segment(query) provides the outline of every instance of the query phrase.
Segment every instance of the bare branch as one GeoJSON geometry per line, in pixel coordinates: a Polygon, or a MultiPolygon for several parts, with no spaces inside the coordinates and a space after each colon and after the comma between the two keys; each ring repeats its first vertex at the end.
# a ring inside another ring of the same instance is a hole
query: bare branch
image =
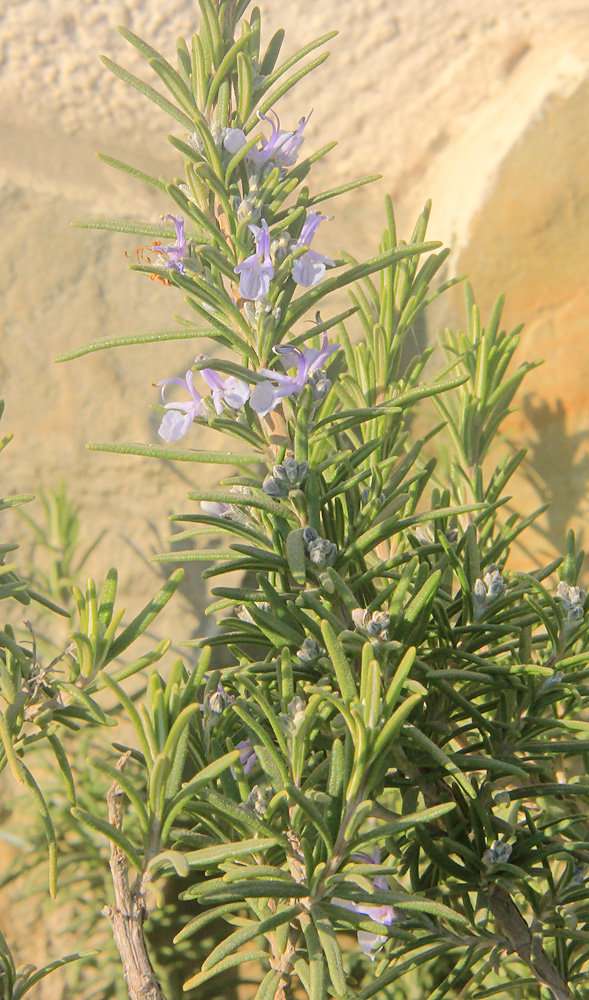
{"type": "MultiPolygon", "coordinates": [[[[111,842],[110,866],[115,896],[115,907],[105,906],[102,911],[111,924],[114,940],[120,955],[130,1000],[166,1000],[160,984],[155,974],[148,955],[143,928],[144,921],[147,915],[140,872],[132,889],[129,884],[128,860],[118,846],[111,842]]],[[[109,821],[120,830],[122,826],[122,787],[114,780],[107,795],[109,821]]],[[[130,755],[126,753],[118,761],[116,766],[119,771],[123,769],[130,755]]]]}

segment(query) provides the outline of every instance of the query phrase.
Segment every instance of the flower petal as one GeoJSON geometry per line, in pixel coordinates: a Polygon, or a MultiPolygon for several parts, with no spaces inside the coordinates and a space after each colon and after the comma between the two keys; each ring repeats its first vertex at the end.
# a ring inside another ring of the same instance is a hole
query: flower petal
{"type": "Polygon", "coordinates": [[[242,129],[227,128],[223,141],[223,146],[231,155],[235,155],[246,143],[246,137],[242,129]]]}
{"type": "Polygon", "coordinates": [[[185,413],[175,410],[170,409],[163,418],[157,433],[166,443],[179,440],[187,434],[192,424],[194,415],[191,409],[185,413]]]}
{"type": "Polygon", "coordinates": [[[258,382],[254,388],[249,401],[251,408],[261,417],[263,417],[273,410],[283,396],[289,393],[281,391],[281,387],[276,387],[269,381],[263,382],[258,382]]]}

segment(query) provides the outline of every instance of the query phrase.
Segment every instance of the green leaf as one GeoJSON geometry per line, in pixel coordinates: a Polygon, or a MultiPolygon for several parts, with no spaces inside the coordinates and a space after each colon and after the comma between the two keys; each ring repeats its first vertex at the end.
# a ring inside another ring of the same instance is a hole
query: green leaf
{"type": "Polygon", "coordinates": [[[153,88],[139,79],[105,56],[100,56],[101,60],[106,67],[124,82],[132,86],[179,122],[185,128],[190,132],[193,132],[195,127],[195,121],[189,118],[166,98],[153,88]]]}
{"type": "MultiPolygon", "coordinates": [[[[154,187],[160,191],[165,192],[167,186],[165,181],[154,177],[137,168],[132,167],[124,162],[105,154],[97,153],[97,157],[114,168],[126,173],[135,178],[154,187]]],[[[87,223],[83,221],[71,223],[72,225],[83,228],[94,228],[91,221],[87,223]]],[[[162,230],[157,227],[150,227],[150,232],[144,235],[153,235],[157,236],[162,230]]],[[[134,229],[120,231],[138,232],[134,229]]],[[[100,225],[95,228],[102,228],[100,225]]]]}
{"type": "Polygon", "coordinates": [[[289,570],[296,584],[302,587],[306,585],[306,561],[304,541],[303,537],[304,529],[300,528],[290,532],[287,536],[285,549],[288,563],[289,570]]]}
{"type": "Polygon", "coordinates": [[[282,328],[286,331],[301,317],[315,307],[317,302],[323,297],[336,289],[341,288],[371,274],[384,269],[397,261],[410,257],[430,252],[438,248],[442,244],[438,241],[400,248],[374,257],[362,264],[355,265],[342,274],[332,276],[324,279],[320,285],[301,295],[287,311],[282,323],[282,328]]]}
{"type": "Polygon", "coordinates": [[[89,450],[150,457],[172,461],[194,462],[199,463],[227,465],[259,465],[261,460],[260,455],[239,453],[206,451],[197,451],[190,449],[181,450],[154,445],[107,443],[92,443],[87,446],[89,450]]]}
{"type": "Polygon", "coordinates": [[[223,916],[227,913],[232,913],[239,909],[244,905],[240,902],[234,902],[214,907],[209,909],[190,920],[174,938],[172,943],[177,944],[195,934],[203,928],[209,923],[223,916]]]}
{"type": "Polygon", "coordinates": [[[279,927],[295,918],[300,913],[300,906],[295,905],[279,911],[273,915],[263,920],[256,921],[250,926],[242,928],[229,935],[225,940],[215,947],[205,960],[202,967],[203,971],[210,969],[223,960],[226,956],[236,952],[245,944],[254,938],[262,935],[266,935],[279,927]]]}
{"type": "Polygon", "coordinates": [[[232,843],[216,845],[191,852],[185,856],[191,868],[207,868],[243,855],[258,853],[276,845],[278,840],[267,837],[259,837],[232,843]]]}
{"type": "Polygon", "coordinates": [[[326,648],[332,663],[344,702],[349,705],[358,698],[356,684],[343,646],[329,622],[324,620],[320,624],[326,648]]]}
{"type": "MultiPolygon", "coordinates": [[[[33,971],[30,975],[22,975],[22,969],[17,979],[17,983],[11,994],[13,1000],[19,1000],[35,985],[56,970],[63,967],[68,964],[100,954],[96,949],[68,955],[47,964],[41,968],[33,971]]],[[[25,969],[30,969],[32,966],[25,966],[25,969]]]]}
{"type": "Polygon", "coordinates": [[[187,981],[184,985],[183,990],[187,991],[201,985],[208,980],[221,973],[240,964],[247,962],[253,962],[262,963],[267,962],[268,958],[267,952],[263,951],[243,951],[227,957],[212,968],[202,971],[187,981]]]}
{"type": "Polygon", "coordinates": [[[187,878],[189,875],[189,865],[186,856],[181,852],[174,850],[164,850],[151,859],[146,869],[152,873],[170,864],[180,878],[187,878]]]}
{"type": "Polygon", "coordinates": [[[179,569],[174,571],[164,585],[154,596],[151,600],[123,631],[112,644],[104,661],[105,665],[120,655],[148,628],[157,616],[161,612],[178,588],[183,578],[183,570],[179,569]]]}
{"type": "Polygon", "coordinates": [[[140,344],[173,341],[178,340],[191,340],[197,337],[209,338],[212,331],[189,326],[178,329],[173,328],[150,331],[143,334],[133,335],[117,338],[109,338],[93,341],[68,353],[61,355],[54,359],[56,363],[66,362],[91,353],[116,347],[132,346],[140,344]]]}
{"type": "Polygon", "coordinates": [[[251,899],[279,899],[304,898],[308,896],[309,888],[287,878],[286,873],[284,879],[272,879],[268,878],[252,879],[229,883],[221,879],[210,880],[193,885],[184,892],[180,898],[184,899],[201,898],[205,901],[226,901],[251,899]]]}
{"type": "Polygon", "coordinates": [[[325,842],[330,857],[333,854],[334,844],[329,831],[315,803],[298,788],[296,786],[289,784],[286,789],[288,795],[302,811],[315,829],[325,842]]]}
{"type": "Polygon", "coordinates": [[[311,910],[311,918],[316,929],[323,952],[325,956],[332,985],[338,1000],[345,998],[348,993],[348,989],[340,946],[332,924],[325,912],[319,905],[315,904],[311,910]]]}
{"type": "Polygon", "coordinates": [[[376,841],[382,842],[385,838],[413,828],[419,824],[433,822],[456,808],[456,802],[447,802],[405,815],[396,820],[383,824],[367,833],[362,835],[355,840],[353,846],[354,852],[376,841]]]}
{"type": "Polygon", "coordinates": [[[138,873],[142,872],[143,861],[140,855],[129,839],[116,827],[107,821],[93,815],[78,807],[74,807],[71,811],[74,818],[88,826],[104,836],[110,841],[116,844],[125,855],[128,860],[138,873]]]}

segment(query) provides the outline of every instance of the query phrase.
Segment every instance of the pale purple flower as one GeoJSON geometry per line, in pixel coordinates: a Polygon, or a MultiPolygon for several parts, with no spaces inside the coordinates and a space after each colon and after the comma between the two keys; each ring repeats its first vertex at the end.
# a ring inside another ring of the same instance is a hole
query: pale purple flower
{"type": "Polygon", "coordinates": [[[153,247],[154,252],[165,255],[166,259],[166,264],[169,271],[175,270],[182,274],[185,272],[183,261],[189,254],[189,250],[184,233],[184,218],[170,215],[165,215],[163,219],[173,221],[176,232],[177,244],[173,244],[166,247],[153,247]]]}
{"type": "MultiPolygon", "coordinates": [[[[162,397],[167,411],[157,433],[167,442],[178,440],[187,434],[195,417],[202,415],[203,396],[194,388],[194,373],[189,369],[185,379],[171,378],[159,381],[155,384],[162,387],[162,397]],[[165,395],[166,387],[171,384],[179,385],[187,390],[192,398],[188,401],[167,402],[165,395]]],[[[235,409],[242,407],[250,396],[249,386],[232,376],[225,380],[221,379],[217,372],[210,369],[203,369],[201,374],[212,390],[211,397],[217,414],[223,413],[223,404],[235,409]]],[[[202,355],[194,361],[203,360],[202,355]]]]}
{"type": "MultiPolygon", "coordinates": [[[[282,167],[289,167],[294,165],[298,157],[298,152],[304,140],[302,133],[311,116],[312,112],[306,117],[301,118],[296,131],[281,130],[279,117],[275,112],[270,111],[274,121],[267,115],[261,114],[260,119],[271,122],[272,133],[269,139],[262,138],[260,147],[251,149],[245,156],[257,167],[263,167],[269,160],[273,159],[282,167]]],[[[247,140],[243,130],[230,128],[226,130],[223,145],[230,154],[234,155],[246,144],[247,140]]]]}
{"type": "MultiPolygon", "coordinates": [[[[239,751],[239,761],[243,769],[245,775],[247,775],[253,768],[257,762],[257,756],[254,749],[252,741],[249,738],[238,743],[235,748],[239,751]]],[[[233,768],[230,769],[235,778],[235,772],[233,768]]]]}
{"type": "Polygon", "coordinates": [[[208,515],[220,517],[228,517],[233,513],[234,509],[232,505],[224,502],[201,501],[200,506],[203,512],[208,515]]]}
{"type": "MultiPolygon", "coordinates": [[[[326,266],[335,266],[335,262],[330,258],[311,249],[308,250],[295,260],[292,267],[292,276],[295,282],[304,287],[311,287],[319,283],[325,274],[326,266]]],[[[292,249],[309,247],[320,223],[328,217],[311,210],[308,214],[299,236],[292,249]]]]}
{"type": "Polygon", "coordinates": [[[272,411],[282,398],[300,392],[311,374],[322,368],[325,361],[339,348],[339,344],[328,345],[327,334],[324,334],[321,349],[309,348],[302,350],[292,345],[276,346],[273,351],[281,356],[281,362],[286,371],[296,365],[297,372],[294,376],[284,374],[268,369],[261,369],[260,374],[266,376],[267,380],[256,384],[250,398],[250,405],[262,418],[272,411]]]}
{"type": "Polygon", "coordinates": [[[162,420],[158,433],[166,442],[177,441],[188,433],[196,416],[201,416],[203,396],[194,389],[194,377],[192,371],[188,369],[185,379],[171,378],[159,381],[156,385],[162,387],[162,398],[168,411],[162,420]],[[171,384],[178,384],[187,390],[191,397],[189,401],[166,402],[165,395],[165,388],[171,384]]]}
{"type": "Polygon", "coordinates": [[[224,381],[218,373],[210,369],[202,369],[201,374],[211,389],[211,396],[217,415],[222,415],[224,403],[232,409],[238,409],[244,406],[250,395],[249,385],[231,376],[224,381]]]}
{"type": "MultiPolygon", "coordinates": [[[[375,905],[337,898],[333,898],[332,902],[336,905],[364,915],[370,919],[384,926],[390,926],[398,917],[394,907],[388,904],[375,905]]],[[[363,953],[374,962],[378,949],[387,939],[386,935],[380,935],[372,932],[358,931],[358,943],[363,953]]],[[[352,860],[368,864],[380,865],[381,860],[380,851],[376,847],[371,856],[362,851],[352,855],[352,860]]],[[[374,878],[374,889],[388,891],[389,887],[385,877],[377,874],[374,878]]]]}
{"type": "Polygon", "coordinates": [[[244,299],[251,300],[260,300],[265,298],[269,291],[270,282],[274,275],[274,269],[270,255],[270,234],[267,223],[264,219],[260,227],[251,224],[247,226],[254,235],[256,246],[255,252],[234,268],[235,273],[240,275],[239,292],[244,299]]]}

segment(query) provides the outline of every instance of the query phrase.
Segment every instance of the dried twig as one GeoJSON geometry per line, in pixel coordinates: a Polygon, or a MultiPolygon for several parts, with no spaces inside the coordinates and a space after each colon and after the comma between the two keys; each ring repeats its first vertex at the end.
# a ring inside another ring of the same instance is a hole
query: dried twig
{"type": "Polygon", "coordinates": [[[508,893],[497,884],[490,889],[490,909],[501,931],[507,939],[511,947],[528,967],[540,983],[549,987],[556,1000],[572,1000],[571,991],[559,972],[541,946],[539,938],[535,937],[527,923],[508,893]]]}
{"type": "MultiPolygon", "coordinates": [[[[108,919],[111,925],[115,942],[120,955],[130,1000],[166,1000],[160,984],[155,974],[148,955],[143,928],[144,921],[147,915],[142,874],[138,873],[134,886],[129,886],[128,865],[126,857],[117,845],[111,842],[110,866],[115,896],[115,906],[105,906],[102,912],[108,919]]],[[[110,823],[120,830],[122,826],[122,788],[115,780],[108,791],[107,798],[110,823]]],[[[129,757],[127,752],[118,761],[116,766],[119,771],[123,769],[129,757]]]]}

